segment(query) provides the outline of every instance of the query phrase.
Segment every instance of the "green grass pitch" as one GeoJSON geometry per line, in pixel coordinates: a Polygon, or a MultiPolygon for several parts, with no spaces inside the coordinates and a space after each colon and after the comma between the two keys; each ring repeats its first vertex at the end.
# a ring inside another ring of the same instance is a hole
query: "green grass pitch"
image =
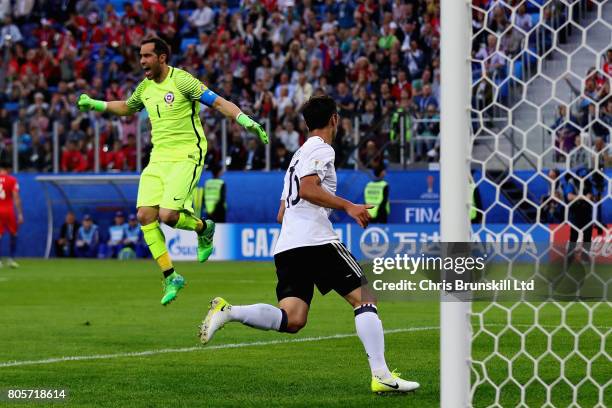
{"type": "MultiPolygon", "coordinates": [[[[275,276],[272,264],[239,262],[177,263],[177,270],[187,278],[187,286],[169,307],[160,306],[161,278],[152,261],[44,260],[23,260],[19,270],[0,269],[0,405],[41,407],[49,404],[39,402],[6,402],[6,389],[68,389],[68,400],[53,405],[77,407],[357,407],[439,406],[439,321],[438,302],[381,302],[379,312],[386,331],[386,356],[391,368],[397,368],[407,378],[419,381],[423,387],[414,394],[398,396],[376,396],[369,392],[369,370],[362,345],[354,334],[354,322],[351,307],[335,294],[315,295],[307,327],[297,335],[258,331],[238,324],[230,324],[216,336],[209,348],[198,345],[197,328],[213,296],[221,295],[234,304],[263,302],[275,304],[275,276]],[[18,363],[74,356],[89,357],[83,360],[28,364],[18,363]],[[130,356],[126,353],[152,352],[130,356]],[[21,365],[6,366],[10,361],[21,365]]],[[[486,384],[477,393],[476,406],[488,405],[494,397],[494,389],[486,384]]],[[[474,356],[479,358],[487,354],[491,339],[483,338],[474,342],[474,356]]],[[[494,383],[498,374],[506,369],[502,361],[491,361],[487,367],[494,383]]],[[[492,311],[485,316],[493,328],[505,321],[504,312],[492,311]]],[[[500,338],[500,350],[510,353],[518,347],[515,339],[500,338]]],[[[601,348],[599,338],[586,336],[581,346],[587,350],[601,348]]],[[[555,396],[561,403],[572,401],[571,389],[555,396]]],[[[518,309],[515,316],[528,324],[530,310],[518,309]]],[[[596,367],[599,376],[612,377],[612,369],[608,366],[596,367]]],[[[568,366],[570,376],[579,377],[583,366],[568,366]]],[[[554,324],[555,310],[543,309],[542,314],[554,324]]],[[[539,403],[546,391],[535,390],[530,398],[539,403]]],[[[574,343],[561,341],[559,347],[567,352],[574,348],[574,343]]],[[[501,397],[510,405],[516,398],[512,391],[501,397]]],[[[598,402],[596,393],[585,396],[589,406],[598,402]]],[[[556,376],[552,365],[543,374],[547,380],[556,376]]],[[[606,306],[603,322],[609,326],[611,310],[606,306]]],[[[534,345],[541,343],[543,336],[533,338],[534,345]]]]}

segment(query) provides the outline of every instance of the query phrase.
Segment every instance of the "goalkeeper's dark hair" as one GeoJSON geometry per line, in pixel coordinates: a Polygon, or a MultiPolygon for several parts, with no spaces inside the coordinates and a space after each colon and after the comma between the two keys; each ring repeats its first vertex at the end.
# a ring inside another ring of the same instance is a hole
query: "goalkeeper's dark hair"
{"type": "Polygon", "coordinates": [[[333,98],[327,95],[312,96],[308,101],[303,104],[300,111],[303,116],[309,131],[325,128],[329,123],[332,116],[337,113],[337,108],[336,103],[333,98]]]}
{"type": "Polygon", "coordinates": [[[171,49],[169,45],[162,39],[158,37],[154,36],[144,38],[141,42],[141,46],[150,43],[154,43],[154,52],[158,57],[165,53],[166,56],[166,62],[170,61],[171,53],[171,49]]]}

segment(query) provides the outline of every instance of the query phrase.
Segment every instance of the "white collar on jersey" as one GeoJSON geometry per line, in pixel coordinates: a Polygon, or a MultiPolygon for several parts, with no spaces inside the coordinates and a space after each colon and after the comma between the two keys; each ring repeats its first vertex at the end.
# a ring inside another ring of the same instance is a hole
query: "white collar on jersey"
{"type": "Polygon", "coordinates": [[[321,140],[324,144],[325,143],[324,139],[321,139],[323,138],[317,135],[312,135],[308,138],[310,139],[313,138],[317,138],[321,140]]]}

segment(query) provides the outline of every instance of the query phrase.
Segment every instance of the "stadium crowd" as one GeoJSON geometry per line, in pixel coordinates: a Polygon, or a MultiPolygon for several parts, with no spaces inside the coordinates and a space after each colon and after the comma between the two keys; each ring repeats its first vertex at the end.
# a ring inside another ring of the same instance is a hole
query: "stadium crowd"
{"type": "MultiPolygon", "coordinates": [[[[125,99],[142,78],[138,54],[140,39],[152,33],[167,40],[174,52],[170,63],[187,69],[219,94],[238,103],[242,109],[262,120],[269,120],[273,139],[272,168],[286,167],[289,157],[304,141],[305,129],[297,113],[302,102],[318,91],[333,94],[339,102],[342,116],[350,120],[358,116],[361,130],[377,129],[372,138],[378,147],[390,136],[389,121],[381,125],[381,118],[388,117],[397,109],[414,110],[419,116],[437,115],[439,86],[439,3],[433,0],[359,1],[232,1],[168,1],[116,2],[81,0],[74,2],[50,1],[3,1],[0,45],[3,69],[0,79],[0,160],[10,161],[13,149],[18,149],[20,168],[50,171],[52,164],[51,133],[56,120],[60,137],[62,171],[88,171],[93,167],[93,119],[99,121],[101,133],[100,167],[107,170],[133,170],[136,166],[137,116],[120,119],[79,113],[74,106],[78,94],[85,91],[94,97],[108,99],[125,99]],[[18,120],[18,146],[12,146],[10,137],[14,120],[18,120]]],[[[265,165],[263,147],[238,127],[228,126],[228,169],[260,169],[265,165]]],[[[210,162],[220,162],[220,118],[208,111],[203,111],[210,162]]],[[[353,147],[352,121],[346,120],[338,140],[338,163],[345,163],[353,147]]],[[[145,146],[148,141],[146,127],[142,133],[145,146]]],[[[364,146],[361,157],[368,155],[364,146]]]]}
{"type": "MultiPolygon", "coordinates": [[[[426,136],[413,141],[416,160],[437,160],[440,80],[440,0],[328,0],[206,1],[146,0],[122,3],[115,1],[5,0],[0,2],[0,63],[0,161],[10,162],[16,148],[21,169],[52,170],[52,130],[57,128],[61,150],[60,171],[73,172],[89,171],[94,165],[93,121],[98,122],[101,136],[99,162],[104,171],[136,170],[136,135],[141,134],[144,151],[150,150],[147,123],[136,116],[119,118],[98,114],[83,114],[76,109],[76,98],[84,91],[96,99],[126,99],[142,78],[138,52],[141,39],[154,34],[164,38],[174,50],[170,63],[188,70],[219,94],[237,103],[243,110],[268,123],[272,139],[272,168],[286,168],[293,152],[304,142],[306,129],[298,114],[299,106],[314,93],[326,92],[338,100],[343,121],[336,143],[337,165],[351,165],[355,157],[369,168],[382,164],[380,149],[386,142],[396,143],[401,137],[426,136]],[[355,117],[366,141],[355,156],[353,136],[355,117]],[[403,135],[399,135],[401,115],[410,115],[403,135]],[[10,142],[14,122],[18,133],[17,147],[10,142]]],[[[505,33],[498,48],[496,35],[475,36],[475,75],[499,80],[508,73],[508,57],[519,51],[522,33],[515,28],[507,30],[511,21],[527,30],[532,23],[518,0],[508,0],[503,7],[493,0],[473,0],[482,11],[473,16],[474,31],[486,22],[491,33],[505,33]]],[[[227,166],[229,170],[259,170],[266,164],[263,146],[233,123],[228,128],[227,166]]],[[[207,163],[218,167],[221,159],[221,117],[206,109],[201,112],[208,142],[207,163]]],[[[475,104],[491,97],[484,80],[475,93],[475,104]]]]}

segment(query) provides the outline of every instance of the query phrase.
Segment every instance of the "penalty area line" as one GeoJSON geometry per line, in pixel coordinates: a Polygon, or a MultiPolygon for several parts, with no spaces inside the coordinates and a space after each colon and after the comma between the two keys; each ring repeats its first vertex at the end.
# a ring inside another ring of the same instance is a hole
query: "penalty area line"
{"type": "MultiPolygon", "coordinates": [[[[232,343],[209,346],[200,346],[180,348],[172,348],[120,353],[77,356],[69,356],[36,360],[14,361],[0,362],[0,368],[7,367],[13,367],[44,364],[49,364],[73,361],[78,361],[123,358],[148,356],[171,353],[185,353],[197,351],[201,351],[227,349],[295,343],[315,342],[319,341],[357,337],[357,333],[346,333],[326,336],[309,337],[289,339],[285,339],[239,343],[232,343]]],[[[386,334],[403,333],[410,332],[434,330],[439,330],[439,326],[434,326],[430,327],[418,327],[391,329],[383,331],[386,334]]]]}

